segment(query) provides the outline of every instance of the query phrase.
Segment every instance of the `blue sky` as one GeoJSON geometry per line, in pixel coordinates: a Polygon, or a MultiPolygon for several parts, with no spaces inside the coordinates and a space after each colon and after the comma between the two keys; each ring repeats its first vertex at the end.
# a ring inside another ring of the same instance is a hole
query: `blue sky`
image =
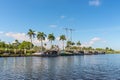
{"type": "Polygon", "coordinates": [[[107,46],[117,50],[120,50],[119,42],[120,40],[119,36],[120,32],[120,9],[119,11],[120,4],[120,0],[0,0],[0,39],[7,42],[11,42],[15,39],[24,40],[25,36],[26,32],[27,34],[28,29],[32,29],[36,31],[42,31],[46,33],[46,34],[53,33],[54,33],[57,38],[60,34],[65,34],[65,31],[62,29],[65,27],[73,29],[76,29],[73,33],[73,41],[75,41],[75,42],[79,40],[81,41],[82,45],[86,46],[99,47],[105,48],[107,46]]]}

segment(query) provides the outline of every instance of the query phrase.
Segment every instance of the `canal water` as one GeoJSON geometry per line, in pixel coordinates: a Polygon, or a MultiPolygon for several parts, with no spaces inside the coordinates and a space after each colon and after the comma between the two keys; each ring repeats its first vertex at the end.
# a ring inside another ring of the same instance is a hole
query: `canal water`
{"type": "Polygon", "coordinates": [[[51,57],[8,57],[0,58],[0,80],[120,80],[120,54],[108,54],[104,55],[93,55],[75,56],[69,56],[51,57]]]}

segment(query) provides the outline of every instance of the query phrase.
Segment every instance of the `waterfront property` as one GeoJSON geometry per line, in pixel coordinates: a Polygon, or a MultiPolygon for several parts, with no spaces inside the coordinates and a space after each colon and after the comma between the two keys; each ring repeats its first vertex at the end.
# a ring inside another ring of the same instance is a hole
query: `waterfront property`
{"type": "Polygon", "coordinates": [[[39,32],[39,30],[36,34],[35,31],[31,29],[29,29],[28,33],[27,31],[28,38],[29,36],[30,41],[24,41],[20,42],[17,40],[16,40],[12,43],[8,43],[10,44],[3,42],[5,41],[0,41],[0,55],[1,57],[6,56],[33,56],[60,56],[67,55],[65,56],[70,55],[85,55],[100,54],[111,53],[115,53],[116,51],[110,48],[106,47],[105,49],[101,48],[93,48],[89,46],[90,47],[86,47],[82,46],[81,45],[80,41],[76,42],[72,41],[72,39],[70,40],[67,39],[65,35],[60,35],[59,37],[59,41],[62,41],[62,47],[59,45],[54,44],[53,46],[53,43],[56,38],[53,33],[47,35],[43,32],[39,32]],[[40,45],[37,45],[37,46],[33,44],[33,38],[36,37],[37,37],[37,39],[40,43],[40,45]],[[48,44],[44,42],[46,38],[47,39],[50,41],[50,48],[46,47],[47,44],[48,46],[48,44]]]}

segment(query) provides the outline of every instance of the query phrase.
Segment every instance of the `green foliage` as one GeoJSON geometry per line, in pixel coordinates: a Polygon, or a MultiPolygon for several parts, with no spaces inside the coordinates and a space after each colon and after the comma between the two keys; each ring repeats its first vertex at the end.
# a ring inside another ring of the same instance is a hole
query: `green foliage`
{"type": "Polygon", "coordinates": [[[73,43],[71,41],[67,41],[67,47],[68,47],[73,43]]]}
{"type": "Polygon", "coordinates": [[[45,50],[47,49],[44,47],[34,46],[33,50],[36,52],[40,52],[40,50],[46,51],[45,50]]]}
{"type": "Polygon", "coordinates": [[[104,51],[104,49],[100,48],[96,48],[97,51],[104,51]]]}
{"type": "Polygon", "coordinates": [[[33,50],[28,50],[25,52],[29,55],[33,53],[35,53],[35,51],[33,50]]]}
{"type": "Polygon", "coordinates": [[[75,45],[75,43],[71,41],[67,41],[67,47],[70,47],[71,45],[75,45]]]}
{"type": "Polygon", "coordinates": [[[55,37],[53,33],[48,35],[48,40],[51,41],[51,42],[55,40],[55,37]]]}
{"type": "Polygon", "coordinates": [[[0,42],[0,48],[1,48],[5,47],[5,42],[0,42]]]}
{"type": "Polygon", "coordinates": [[[71,45],[75,45],[74,41],[73,43],[72,41],[71,45]]]}
{"type": "Polygon", "coordinates": [[[59,40],[63,40],[62,41],[66,40],[66,39],[65,35],[61,35],[59,40]]]}
{"type": "Polygon", "coordinates": [[[34,33],[36,32],[31,29],[30,28],[27,34],[28,35],[30,39],[34,38],[36,34],[34,33]]]}
{"type": "Polygon", "coordinates": [[[55,37],[53,33],[48,35],[48,39],[51,43],[51,48],[52,46],[52,41],[56,40],[55,39],[55,37]]]}
{"type": "Polygon", "coordinates": [[[18,49],[18,47],[20,44],[21,43],[17,40],[15,40],[12,44],[12,45],[9,44],[9,48],[11,46],[12,48],[17,49],[18,49]]]}
{"type": "Polygon", "coordinates": [[[47,35],[43,33],[45,32],[38,32],[37,35],[37,39],[40,41],[45,40],[45,38],[47,35]]]}
{"type": "MultiPolygon", "coordinates": [[[[32,38],[36,38],[35,37],[36,34],[34,33],[36,32],[31,29],[29,29],[29,32],[27,34],[29,37],[31,41],[31,44],[32,42],[32,38]]],[[[30,46],[30,50],[32,48],[32,44],[30,46]]]]}
{"type": "Polygon", "coordinates": [[[45,38],[47,35],[43,33],[45,32],[38,32],[37,34],[37,38],[40,42],[41,40],[41,52],[43,49],[43,40],[45,40],[45,38]]]}
{"type": "Polygon", "coordinates": [[[30,46],[31,44],[33,48],[34,45],[30,42],[24,41],[18,46],[20,49],[29,49],[32,47],[30,46]]]}
{"type": "Polygon", "coordinates": [[[61,35],[59,40],[62,40],[63,42],[63,51],[64,49],[64,42],[66,39],[65,35],[61,35]]]}
{"type": "Polygon", "coordinates": [[[81,45],[80,41],[79,41],[76,43],[79,47],[81,45]]]}
{"type": "Polygon", "coordinates": [[[79,47],[75,46],[74,46],[69,49],[74,49],[75,50],[79,49],[79,47]]]}

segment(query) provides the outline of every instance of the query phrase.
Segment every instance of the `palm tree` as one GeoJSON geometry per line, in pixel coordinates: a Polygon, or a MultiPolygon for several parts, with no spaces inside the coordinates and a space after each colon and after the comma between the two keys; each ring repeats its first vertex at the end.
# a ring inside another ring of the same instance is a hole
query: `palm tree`
{"type": "Polygon", "coordinates": [[[52,41],[56,40],[55,39],[55,37],[53,33],[48,35],[48,39],[51,43],[51,48],[52,46],[52,41]]]}
{"type": "Polygon", "coordinates": [[[41,43],[41,52],[43,49],[43,40],[45,40],[45,38],[47,35],[43,33],[45,32],[38,32],[37,34],[37,38],[41,43]]]}
{"type": "Polygon", "coordinates": [[[59,40],[62,40],[63,42],[63,51],[64,49],[64,42],[66,39],[65,35],[61,35],[59,40]]]}
{"type": "MultiPolygon", "coordinates": [[[[27,34],[29,37],[31,41],[31,44],[32,42],[33,37],[34,38],[36,34],[34,33],[36,32],[31,29],[30,28],[27,34]]],[[[30,50],[32,48],[32,44],[30,46],[30,50]]]]}

